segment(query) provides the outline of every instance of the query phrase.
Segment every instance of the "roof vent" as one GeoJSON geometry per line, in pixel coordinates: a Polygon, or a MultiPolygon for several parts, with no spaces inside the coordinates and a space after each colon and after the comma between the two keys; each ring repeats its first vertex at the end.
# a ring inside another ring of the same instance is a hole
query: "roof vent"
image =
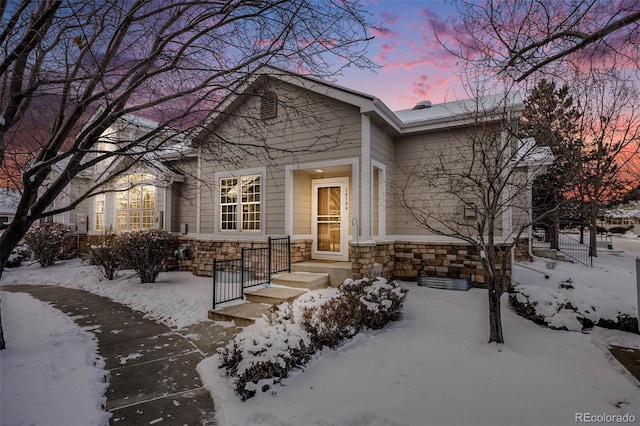
{"type": "Polygon", "coordinates": [[[416,104],[413,108],[413,110],[419,110],[423,109],[430,108],[432,105],[431,101],[427,100],[423,101],[421,101],[416,104]]]}

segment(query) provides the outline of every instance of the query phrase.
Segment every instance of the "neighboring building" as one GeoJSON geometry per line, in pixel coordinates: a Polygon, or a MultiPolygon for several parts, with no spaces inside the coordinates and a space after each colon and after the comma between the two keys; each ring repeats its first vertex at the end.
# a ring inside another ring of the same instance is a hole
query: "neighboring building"
{"type": "Polygon", "coordinates": [[[624,228],[629,227],[634,234],[640,234],[640,201],[632,201],[626,204],[622,204],[610,209],[605,210],[600,218],[598,225],[608,229],[615,227],[622,227],[624,228]]]}
{"type": "Polygon", "coordinates": [[[5,228],[13,219],[19,203],[21,195],[20,191],[16,189],[5,188],[0,190],[0,230],[5,228]]]}
{"type": "MultiPolygon", "coordinates": [[[[159,153],[143,167],[137,166],[106,186],[110,191],[83,202],[73,214],[88,221],[88,231],[98,233],[108,229],[119,231],[154,227],[181,234],[185,244],[190,245],[190,264],[195,273],[210,274],[212,257],[230,257],[240,246],[263,242],[270,236],[291,236],[295,260],[351,261],[356,275],[371,275],[376,262],[386,277],[413,278],[424,270],[433,275],[466,277],[478,282],[484,282],[478,256],[468,251],[464,243],[434,235],[414,224],[405,211],[394,204],[392,186],[407,178],[404,171],[418,162],[426,146],[444,148],[459,143],[469,125],[468,112],[475,101],[463,101],[440,104],[421,103],[415,109],[393,112],[375,97],[271,67],[265,67],[219,106],[203,127],[185,142],[176,137],[173,145],[159,153]]],[[[158,125],[150,121],[129,117],[122,129],[111,129],[105,144],[115,144],[129,132],[144,132],[158,125]]],[[[530,211],[530,196],[501,218],[502,235],[509,235],[517,216],[530,211]]],[[[94,176],[85,176],[84,186],[119,171],[118,163],[108,163],[96,168],[94,176]]],[[[506,107],[516,120],[523,110],[522,99],[513,96],[506,107]]],[[[538,158],[526,163],[529,168],[543,164],[547,159],[538,158]]],[[[499,125],[501,117],[487,117],[486,121],[499,125]]],[[[519,174],[523,176],[532,171],[525,167],[519,174]]],[[[502,102],[502,98],[496,97],[487,102],[502,102]]],[[[466,158],[454,158],[452,162],[464,162],[466,158]]],[[[453,213],[462,206],[451,206],[453,213]]]]}

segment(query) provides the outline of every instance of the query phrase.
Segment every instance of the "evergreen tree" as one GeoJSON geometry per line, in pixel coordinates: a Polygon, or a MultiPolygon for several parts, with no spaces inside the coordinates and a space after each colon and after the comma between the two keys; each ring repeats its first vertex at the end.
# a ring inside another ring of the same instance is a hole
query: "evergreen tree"
{"type": "Polygon", "coordinates": [[[524,137],[534,137],[538,146],[550,147],[555,159],[553,164],[547,167],[547,171],[535,180],[533,186],[533,212],[534,220],[546,214],[537,224],[545,229],[545,240],[551,243],[551,248],[558,249],[558,239],[561,222],[569,221],[571,216],[570,209],[565,208],[566,202],[565,192],[575,186],[574,178],[580,174],[576,172],[580,166],[581,152],[581,143],[575,138],[576,130],[576,123],[580,116],[577,106],[569,92],[569,88],[565,85],[558,88],[555,82],[542,79],[532,90],[525,103],[524,119],[522,128],[524,137]]]}

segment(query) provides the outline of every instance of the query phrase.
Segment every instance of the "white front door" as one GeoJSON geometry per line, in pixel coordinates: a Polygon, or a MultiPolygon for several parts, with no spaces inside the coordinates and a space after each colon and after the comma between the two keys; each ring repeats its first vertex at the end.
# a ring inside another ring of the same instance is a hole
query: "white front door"
{"type": "Polygon", "coordinates": [[[312,259],[344,261],[348,260],[348,216],[349,200],[348,195],[349,177],[318,179],[312,180],[312,234],[313,238],[312,253],[312,259]]]}

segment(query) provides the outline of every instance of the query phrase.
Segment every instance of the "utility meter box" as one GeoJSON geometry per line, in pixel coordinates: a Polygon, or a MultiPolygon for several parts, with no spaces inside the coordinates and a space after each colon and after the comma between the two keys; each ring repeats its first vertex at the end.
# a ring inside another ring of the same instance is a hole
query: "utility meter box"
{"type": "Polygon", "coordinates": [[[78,214],[77,217],[76,222],[76,226],[77,234],[83,234],[81,235],[87,234],[88,228],[88,224],[87,215],[83,214],[78,214]]]}

